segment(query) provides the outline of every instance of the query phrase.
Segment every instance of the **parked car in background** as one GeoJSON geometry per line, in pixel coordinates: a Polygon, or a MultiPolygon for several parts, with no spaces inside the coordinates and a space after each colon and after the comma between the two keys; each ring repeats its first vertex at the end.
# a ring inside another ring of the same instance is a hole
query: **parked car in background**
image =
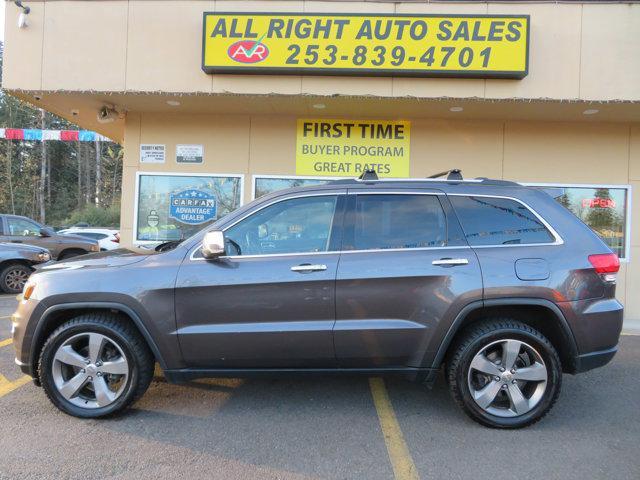
{"type": "Polygon", "coordinates": [[[54,260],[61,260],[88,253],[101,251],[97,241],[89,238],[73,235],[61,235],[55,232],[52,228],[44,226],[33,220],[26,217],[6,214],[0,214],[0,242],[16,243],[21,244],[34,245],[48,250],[54,260]]]}
{"type": "Polygon", "coordinates": [[[0,243],[0,291],[5,293],[14,294],[20,293],[32,272],[35,265],[47,262],[52,259],[50,254],[45,248],[22,244],[0,243]]]}
{"type": "MultiPolygon", "coordinates": [[[[614,296],[619,259],[593,231],[545,192],[507,181],[483,179],[464,180],[456,170],[444,180],[379,180],[368,171],[369,177],[277,192],[263,197],[222,218],[186,240],[169,242],[153,250],[119,249],[44,267],[31,277],[12,321],[17,365],[43,386],[49,399],[64,412],[80,417],[100,417],[120,411],[141,396],[150,384],[157,361],[171,383],[203,377],[326,373],[378,375],[396,373],[420,382],[434,383],[442,366],[454,400],[474,420],[492,428],[524,428],[544,417],[559,397],[563,373],[575,374],[606,365],[616,353],[624,309],[614,296]]],[[[571,396],[582,392],[574,381],[571,396]]]]}
{"type": "Polygon", "coordinates": [[[71,234],[72,235],[78,235],[98,241],[101,251],[106,251],[120,248],[120,238],[119,231],[114,229],[87,227],[88,228],[75,226],[67,229],[59,230],[57,233],[65,235],[71,234]]]}

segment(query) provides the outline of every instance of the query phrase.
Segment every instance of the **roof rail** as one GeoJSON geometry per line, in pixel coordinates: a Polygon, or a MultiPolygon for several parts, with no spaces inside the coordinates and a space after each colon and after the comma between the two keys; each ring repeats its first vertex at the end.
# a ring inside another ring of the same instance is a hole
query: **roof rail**
{"type": "Polygon", "coordinates": [[[446,175],[447,176],[446,180],[463,180],[463,178],[462,173],[460,169],[453,169],[445,171],[430,176],[426,178],[434,179],[442,177],[446,175]]]}
{"type": "Polygon", "coordinates": [[[379,179],[377,174],[375,170],[373,169],[366,169],[358,178],[359,180],[364,181],[374,181],[379,179]]]}

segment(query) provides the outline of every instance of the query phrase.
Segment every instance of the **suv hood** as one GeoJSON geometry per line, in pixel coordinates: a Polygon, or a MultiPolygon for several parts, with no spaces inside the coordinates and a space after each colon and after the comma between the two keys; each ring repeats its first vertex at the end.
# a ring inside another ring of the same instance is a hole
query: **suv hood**
{"type": "Polygon", "coordinates": [[[21,243],[10,243],[0,242],[0,250],[21,251],[27,251],[37,253],[43,252],[47,252],[46,248],[42,248],[37,246],[21,243]]]}
{"type": "Polygon", "coordinates": [[[83,243],[91,245],[99,243],[98,241],[90,238],[73,233],[71,234],[60,234],[56,232],[54,236],[62,240],[67,242],[71,241],[79,243],[83,243]]]}
{"type": "Polygon", "coordinates": [[[134,248],[129,249],[121,248],[120,249],[78,256],[60,262],[56,262],[36,269],[42,271],[51,271],[67,269],[90,268],[97,268],[118,267],[128,265],[139,262],[150,256],[158,254],[154,251],[134,248]]]}

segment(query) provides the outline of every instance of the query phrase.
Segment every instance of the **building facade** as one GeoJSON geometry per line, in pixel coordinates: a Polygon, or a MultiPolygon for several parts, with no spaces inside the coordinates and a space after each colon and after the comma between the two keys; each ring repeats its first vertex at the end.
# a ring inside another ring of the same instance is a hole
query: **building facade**
{"type": "Polygon", "coordinates": [[[375,168],[382,177],[425,177],[444,170],[460,168],[465,176],[503,178],[543,187],[591,226],[623,258],[617,294],[626,307],[626,329],[640,329],[640,298],[632,289],[640,277],[640,195],[632,195],[640,181],[640,5],[635,2],[601,2],[303,1],[162,0],[36,1],[24,1],[28,14],[11,2],[6,4],[4,88],[12,94],[125,145],[120,237],[125,245],[154,243],[180,238],[261,194],[294,185],[311,184],[342,176],[356,176],[365,168],[375,168]]]}

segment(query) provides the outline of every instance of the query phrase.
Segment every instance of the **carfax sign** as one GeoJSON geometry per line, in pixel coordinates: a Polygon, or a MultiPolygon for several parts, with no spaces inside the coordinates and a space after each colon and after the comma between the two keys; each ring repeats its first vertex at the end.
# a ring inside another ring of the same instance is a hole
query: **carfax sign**
{"type": "Polygon", "coordinates": [[[203,23],[203,44],[202,67],[206,73],[340,75],[485,77],[522,78],[528,74],[529,15],[389,15],[261,13],[205,13],[203,23]]]}
{"type": "Polygon", "coordinates": [[[410,121],[388,121],[324,119],[299,119],[297,123],[296,175],[339,176],[355,177],[360,175],[366,170],[374,169],[381,177],[409,177],[410,153],[410,121]]]}
{"type": "Polygon", "coordinates": [[[215,196],[207,192],[193,189],[189,189],[170,194],[170,209],[169,216],[184,224],[195,225],[201,224],[212,220],[216,218],[217,209],[215,196]]]}

